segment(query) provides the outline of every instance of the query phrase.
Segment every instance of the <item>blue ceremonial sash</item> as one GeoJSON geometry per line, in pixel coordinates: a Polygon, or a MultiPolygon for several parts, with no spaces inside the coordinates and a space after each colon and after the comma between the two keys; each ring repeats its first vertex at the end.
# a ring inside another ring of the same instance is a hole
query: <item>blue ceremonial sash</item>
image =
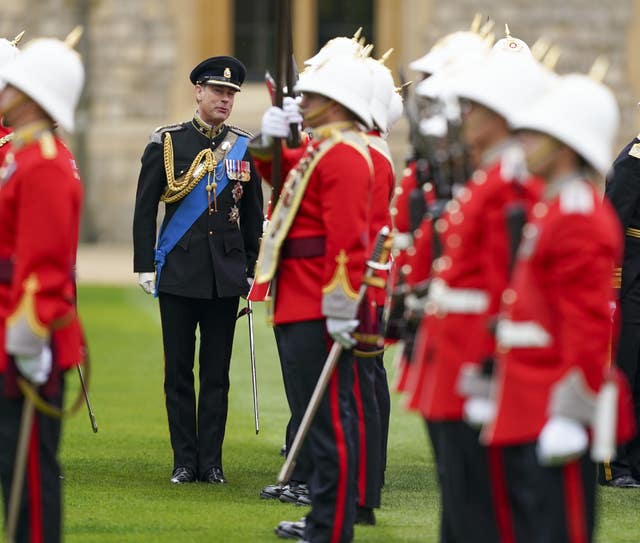
{"type": "MultiPolygon", "coordinates": [[[[158,289],[160,282],[161,271],[165,263],[166,257],[177,243],[209,205],[207,195],[206,186],[212,174],[210,171],[186,197],[182,199],[180,205],[159,235],[155,252],[156,278],[156,285],[154,296],[158,297],[158,289]]],[[[217,194],[221,193],[229,182],[225,166],[225,160],[240,160],[244,157],[248,143],[248,137],[239,136],[233,146],[217,165],[213,173],[217,183],[216,190],[217,194]]]]}

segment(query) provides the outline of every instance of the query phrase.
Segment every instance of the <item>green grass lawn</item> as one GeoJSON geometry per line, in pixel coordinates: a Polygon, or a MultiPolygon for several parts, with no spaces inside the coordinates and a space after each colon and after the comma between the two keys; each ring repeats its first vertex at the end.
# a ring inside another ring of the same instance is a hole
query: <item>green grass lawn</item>
{"type": "MultiPolygon", "coordinates": [[[[260,487],[274,482],[282,460],[278,454],[288,416],[272,331],[265,324],[262,304],[256,304],[255,332],[257,357],[261,431],[257,437],[254,433],[247,326],[246,317],[238,323],[231,372],[230,408],[224,450],[224,470],[230,484],[223,486],[199,484],[176,486],[169,484],[172,462],[162,388],[163,360],[157,302],[137,288],[80,287],[79,305],[91,349],[93,371],[91,397],[100,432],[92,434],[87,414],[83,410],[65,424],[61,456],[64,467],[65,539],[66,543],[147,542],[245,542],[278,541],[272,530],[281,519],[296,520],[306,513],[304,508],[259,499],[260,487]]],[[[356,540],[366,542],[414,542],[437,541],[438,493],[431,453],[421,420],[405,413],[394,396],[386,485],[376,527],[356,527],[356,540]]],[[[599,539],[602,543],[638,543],[640,539],[640,491],[607,491],[600,492],[599,539]]],[[[69,399],[77,388],[75,372],[68,375],[69,399]]]]}

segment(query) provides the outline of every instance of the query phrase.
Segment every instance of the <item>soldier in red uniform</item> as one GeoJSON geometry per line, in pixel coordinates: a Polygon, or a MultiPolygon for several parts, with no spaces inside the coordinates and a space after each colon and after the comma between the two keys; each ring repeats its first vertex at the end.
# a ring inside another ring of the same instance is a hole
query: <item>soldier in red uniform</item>
{"type": "MultiPolygon", "coordinates": [[[[369,196],[373,183],[371,159],[357,123],[370,125],[369,98],[371,94],[370,76],[363,60],[355,57],[340,57],[331,59],[302,75],[296,89],[303,93],[301,105],[305,125],[313,130],[314,137],[295,167],[289,174],[263,239],[257,267],[256,280],[263,281],[273,279],[274,316],[280,356],[290,369],[291,390],[297,396],[298,404],[306,407],[319,377],[332,339],[350,348],[356,342],[350,334],[356,329],[357,293],[362,277],[369,244],[369,196]]],[[[356,507],[354,421],[350,398],[353,381],[353,354],[345,349],[307,436],[307,443],[313,463],[310,485],[312,507],[305,525],[305,540],[313,542],[347,542],[352,541],[356,507]]],[[[252,150],[259,169],[266,178],[270,178],[269,153],[256,147],[252,150]]]]}
{"type": "Polygon", "coordinates": [[[518,243],[519,231],[510,224],[510,210],[516,206],[523,216],[538,198],[534,183],[515,168],[512,155],[518,151],[510,132],[509,118],[546,87],[546,74],[533,58],[526,44],[509,36],[499,41],[488,56],[463,78],[452,81],[450,91],[463,100],[463,134],[471,156],[478,168],[469,181],[446,206],[444,215],[434,224],[442,245],[442,255],[434,261],[431,282],[425,308],[426,315],[416,345],[410,405],[419,409],[426,420],[437,463],[442,497],[441,537],[443,541],[507,541],[493,499],[496,489],[491,489],[488,468],[490,457],[478,442],[479,429],[470,427],[463,419],[464,395],[457,390],[462,364],[471,363],[476,367],[494,354],[490,327],[498,311],[500,296],[507,283],[514,246],[518,243]]]}
{"type": "MultiPolygon", "coordinates": [[[[11,41],[1,38],[0,39],[0,68],[16,58],[19,53],[17,46],[25,32],[22,32],[11,41]]],[[[11,128],[6,127],[0,118],[0,164],[2,164],[7,153],[10,147],[10,142],[12,138],[12,133],[11,128]]]]}
{"type": "Polygon", "coordinates": [[[496,403],[495,419],[483,430],[483,442],[502,449],[516,541],[592,542],[594,526],[595,467],[585,452],[588,444],[589,404],[601,388],[609,361],[611,278],[621,255],[621,234],[615,213],[589,180],[594,173],[605,174],[611,162],[611,148],[617,132],[618,112],[614,96],[605,86],[585,76],[574,74],[561,77],[550,92],[513,122],[520,130],[529,171],[545,179],[543,200],[534,207],[532,216],[525,229],[510,287],[503,293],[501,317],[497,327],[498,362],[494,396],[496,403]],[[578,391],[583,403],[577,406],[565,389],[578,391]]]}
{"type": "MultiPolygon", "coordinates": [[[[0,472],[5,509],[8,505],[24,402],[17,381],[24,378],[47,401],[57,406],[62,405],[63,387],[62,372],[83,360],[82,338],[75,303],[74,265],[76,254],[83,191],[73,155],[53,131],[55,122],[68,131],[74,128],[73,116],[84,81],[84,73],[80,57],[66,43],[53,39],[38,39],[27,45],[18,59],[0,69],[0,80],[4,88],[0,97],[0,110],[5,121],[14,131],[12,146],[2,165],[0,180],[0,376],[0,472]]],[[[30,430],[26,482],[19,507],[16,542],[61,542],[61,479],[57,455],[61,425],[60,420],[37,412],[30,430]]]]}

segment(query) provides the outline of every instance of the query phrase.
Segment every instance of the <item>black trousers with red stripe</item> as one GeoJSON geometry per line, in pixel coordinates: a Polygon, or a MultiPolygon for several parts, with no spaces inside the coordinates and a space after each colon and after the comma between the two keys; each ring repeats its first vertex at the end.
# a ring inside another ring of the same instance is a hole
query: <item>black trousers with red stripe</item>
{"type": "MultiPolygon", "coordinates": [[[[305,539],[312,543],[347,543],[352,541],[356,502],[355,469],[355,438],[353,431],[355,420],[351,399],[354,370],[352,353],[343,352],[310,428],[307,438],[308,451],[313,467],[309,483],[313,509],[307,515],[305,539]]],[[[320,375],[328,353],[329,343],[324,319],[277,325],[279,353],[289,362],[289,374],[291,389],[299,404],[307,406],[320,375]]]]}
{"type": "Polygon", "coordinates": [[[391,406],[389,386],[386,370],[384,364],[383,355],[376,356],[375,367],[375,386],[376,400],[380,417],[381,441],[381,459],[380,463],[381,473],[380,478],[382,487],[384,486],[387,461],[387,454],[390,414],[391,406]]]}
{"type": "MultiPolygon", "coordinates": [[[[59,543],[62,537],[61,522],[61,491],[60,468],[57,458],[61,431],[61,420],[53,419],[36,412],[28,454],[24,485],[17,528],[16,543],[59,543]]],[[[5,522],[7,514],[15,463],[16,449],[22,414],[23,399],[8,399],[3,396],[4,380],[0,374],[0,477],[3,495],[5,522]]],[[[58,396],[49,401],[56,405],[62,405],[62,389],[58,396]]]]}
{"type": "MultiPolygon", "coordinates": [[[[285,393],[291,414],[291,416],[286,428],[285,442],[287,451],[291,449],[292,444],[303,416],[306,408],[306,404],[300,404],[298,396],[294,392],[289,375],[296,365],[297,361],[288,358],[288,351],[280,348],[279,327],[275,327],[274,330],[280,361],[285,393]]],[[[301,449],[291,476],[291,480],[297,482],[308,483],[312,469],[311,461],[309,457],[308,445],[304,443],[301,449]]]]}
{"type": "Polygon", "coordinates": [[[540,465],[537,459],[535,442],[516,446],[504,447],[503,452],[504,465],[516,543],[589,543],[593,541],[596,474],[596,466],[589,459],[587,455],[576,461],[561,467],[545,467],[540,465]]]}
{"type": "Polygon", "coordinates": [[[380,411],[376,397],[376,357],[356,357],[353,399],[358,421],[357,433],[358,437],[357,446],[357,473],[358,505],[363,507],[372,508],[380,507],[383,468],[382,463],[382,435],[380,411]]]}
{"type": "Polygon", "coordinates": [[[440,543],[496,543],[504,540],[499,537],[498,521],[489,469],[488,450],[479,444],[479,431],[471,428],[463,421],[427,421],[428,430],[433,447],[441,493],[441,510],[440,543]]]}

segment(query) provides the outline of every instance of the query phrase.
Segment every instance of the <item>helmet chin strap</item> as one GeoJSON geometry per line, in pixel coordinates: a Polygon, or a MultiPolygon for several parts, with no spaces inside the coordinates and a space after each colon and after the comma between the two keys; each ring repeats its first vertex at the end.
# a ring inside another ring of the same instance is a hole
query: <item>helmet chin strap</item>
{"type": "Polygon", "coordinates": [[[319,106],[312,110],[306,109],[302,110],[302,115],[305,122],[313,121],[326,112],[335,102],[332,100],[328,100],[327,102],[319,106]]]}

